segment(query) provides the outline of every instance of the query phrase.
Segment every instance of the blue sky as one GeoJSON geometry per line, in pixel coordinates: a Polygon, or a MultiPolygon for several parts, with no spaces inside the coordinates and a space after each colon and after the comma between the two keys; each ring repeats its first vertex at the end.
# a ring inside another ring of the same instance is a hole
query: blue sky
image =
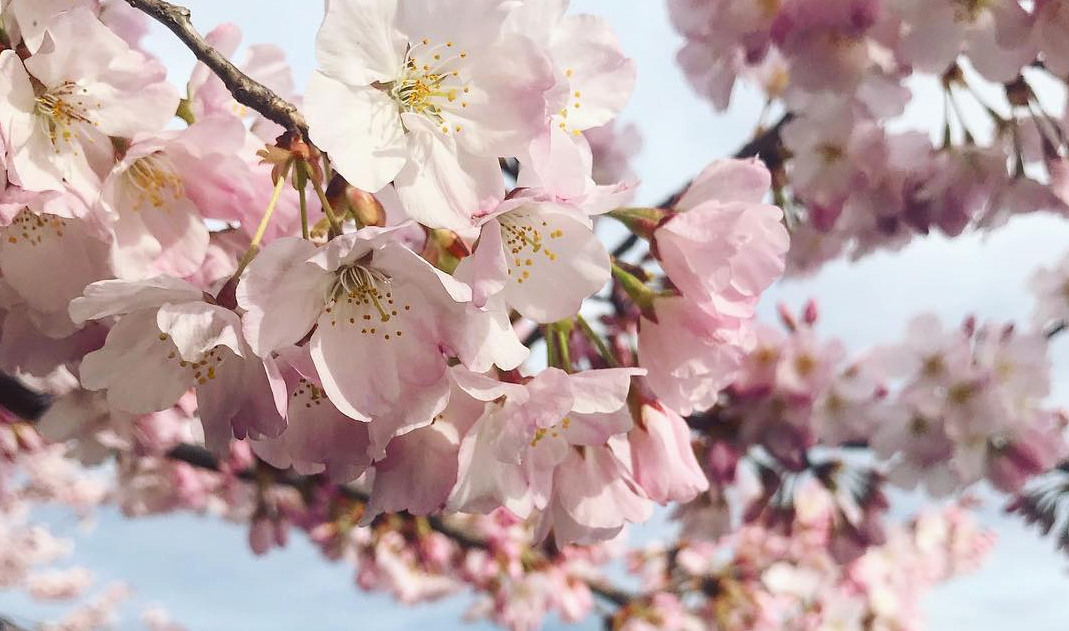
{"type": "MultiPolygon", "coordinates": [[[[356,628],[379,631],[427,625],[435,629],[480,629],[493,627],[460,623],[463,599],[411,609],[398,608],[387,597],[362,594],[354,586],[351,566],[326,563],[303,537],[293,536],[288,548],[257,559],[246,549],[244,528],[190,515],[127,521],[106,510],[91,531],[84,532],[63,514],[48,514],[57,530],[78,539],[74,561],[95,569],[101,581],[127,580],[137,589],[136,603],[160,602],[193,631],[356,628]]],[[[937,237],[918,240],[899,254],[877,254],[857,264],[833,263],[813,278],[785,282],[775,288],[763,306],[765,318],[772,318],[778,300],[796,307],[812,296],[820,297],[823,333],[838,336],[854,349],[899,339],[910,315],[929,310],[955,323],[971,312],[986,318],[1027,320],[1032,305],[1023,283],[1033,268],[1064,256],[1069,239],[1069,225],[1049,218],[1032,217],[1013,220],[1008,227],[984,238],[976,234],[951,241],[937,237]]],[[[573,0],[574,10],[601,13],[614,24],[626,51],[639,62],[637,93],[622,118],[640,124],[646,145],[635,166],[644,180],[640,199],[652,203],[678,187],[712,159],[730,154],[749,137],[762,103],[751,91],[738,92],[731,111],[719,115],[691,93],[673,60],[680,41],[667,23],[663,0],[573,0]]],[[[937,590],[926,603],[931,631],[1062,630],[1069,615],[1067,563],[1051,544],[999,514],[999,501],[991,495],[980,514],[984,522],[998,531],[1002,540],[983,571],[937,590]]],[[[320,16],[320,3],[312,0],[187,0],[202,33],[224,20],[240,24],[248,42],[275,42],[286,48],[302,86],[314,66],[313,43],[320,16]]],[[[156,28],[148,44],[164,58],[176,83],[183,83],[194,60],[169,32],[156,28]]],[[[0,591],[0,612],[26,621],[46,618],[57,610],[0,591]]],[[[1069,344],[1063,339],[1056,346],[1056,402],[1069,404],[1069,344]]],[[[912,107],[904,125],[915,125],[940,112],[938,100],[924,96],[912,107]]],[[[917,497],[902,497],[902,514],[920,504],[917,497]]],[[[120,628],[138,628],[135,613],[120,628]]],[[[594,617],[582,629],[600,628],[594,617]]],[[[655,534],[656,528],[646,527],[643,536],[655,534]]]]}

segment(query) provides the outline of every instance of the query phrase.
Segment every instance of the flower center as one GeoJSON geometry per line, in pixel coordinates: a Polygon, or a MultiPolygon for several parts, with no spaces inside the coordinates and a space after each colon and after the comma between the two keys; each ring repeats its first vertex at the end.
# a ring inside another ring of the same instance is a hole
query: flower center
{"type": "Polygon", "coordinates": [[[446,118],[447,110],[458,103],[462,109],[469,105],[465,95],[470,94],[470,86],[461,78],[460,68],[468,56],[467,52],[458,49],[452,41],[434,45],[430,39],[425,38],[410,46],[397,79],[382,86],[398,104],[402,112],[413,113],[425,116],[439,125],[443,133],[461,133],[462,127],[458,124],[452,123],[446,118]]]}
{"type": "Polygon", "coordinates": [[[536,429],[532,436],[530,447],[537,447],[547,436],[555,439],[560,437],[560,432],[569,428],[571,422],[569,417],[564,417],[561,421],[547,428],[540,428],[536,429]]]}
{"type": "Polygon", "coordinates": [[[183,183],[181,178],[176,174],[176,170],[172,162],[161,152],[157,152],[138,159],[125,171],[124,176],[126,182],[137,194],[137,200],[133,207],[137,209],[141,208],[146,202],[157,208],[165,205],[170,199],[177,200],[184,196],[183,183]]]}
{"type": "Polygon", "coordinates": [[[185,360],[178,354],[177,349],[170,341],[170,336],[165,333],[160,333],[158,338],[160,342],[169,352],[165,359],[177,363],[181,368],[186,369],[196,385],[204,385],[217,378],[217,372],[226,358],[221,347],[216,347],[201,355],[198,361],[192,362],[185,360]]]}
{"type": "Polygon", "coordinates": [[[987,8],[991,0],[952,0],[955,6],[954,17],[956,22],[973,24],[978,20],[983,10],[987,8]]]}
{"type": "Polygon", "coordinates": [[[334,283],[328,292],[326,313],[331,315],[331,326],[344,325],[360,326],[362,335],[382,336],[386,341],[402,337],[404,333],[404,322],[401,313],[412,311],[409,304],[397,305],[395,301],[390,278],[378,271],[359,265],[353,265],[340,270],[334,283]]]}
{"type": "Polygon", "coordinates": [[[520,211],[512,211],[499,217],[507,258],[509,262],[509,273],[519,285],[530,278],[530,271],[524,268],[533,267],[536,256],[543,256],[551,262],[557,260],[557,253],[547,246],[547,241],[561,238],[564,234],[561,229],[550,230],[547,222],[520,211]]]}
{"type": "Polygon", "coordinates": [[[54,146],[59,142],[70,143],[81,136],[79,129],[83,124],[95,127],[100,125],[91,115],[91,110],[100,108],[101,104],[87,96],[87,90],[72,82],[66,82],[37,96],[35,106],[39,119],[54,146]]]}

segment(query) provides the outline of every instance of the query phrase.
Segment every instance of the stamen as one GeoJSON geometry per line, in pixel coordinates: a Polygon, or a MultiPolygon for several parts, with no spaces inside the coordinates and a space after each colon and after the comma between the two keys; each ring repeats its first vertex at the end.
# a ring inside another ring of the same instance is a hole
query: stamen
{"type": "Polygon", "coordinates": [[[139,208],[146,202],[150,202],[153,207],[163,207],[170,197],[177,200],[184,196],[184,189],[182,180],[176,173],[176,169],[168,158],[160,152],[156,152],[135,161],[125,172],[125,180],[138,194],[138,198],[135,208],[139,208]]]}

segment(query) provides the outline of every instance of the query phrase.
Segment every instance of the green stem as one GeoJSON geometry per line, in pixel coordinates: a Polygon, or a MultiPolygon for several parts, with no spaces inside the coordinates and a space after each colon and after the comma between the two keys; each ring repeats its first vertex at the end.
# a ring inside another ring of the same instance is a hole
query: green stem
{"type": "Polygon", "coordinates": [[[559,353],[557,351],[557,340],[553,325],[545,325],[543,338],[544,337],[546,345],[547,361],[547,365],[551,367],[558,367],[560,363],[559,353]]]}
{"type": "Polygon", "coordinates": [[[576,314],[576,322],[584,336],[596,347],[600,355],[610,367],[614,368],[619,367],[619,363],[603,338],[595,331],[581,314],[576,314]]]}
{"type": "Polygon", "coordinates": [[[558,354],[560,362],[558,367],[568,373],[572,373],[572,365],[570,355],[569,341],[572,324],[571,320],[564,320],[553,325],[553,330],[557,339],[558,354]]]}
{"type": "MultiPolygon", "coordinates": [[[[337,236],[341,234],[341,226],[338,220],[321,184],[316,179],[309,177],[308,179],[312,181],[313,187],[320,201],[321,205],[330,225],[330,232],[332,237],[337,236]]],[[[307,166],[302,162],[302,168],[307,170],[307,166]]]]}
{"type": "Polygon", "coordinates": [[[307,206],[306,189],[302,185],[298,190],[302,231],[302,237],[307,241],[310,237],[308,218],[307,206]]]}
{"type": "Polygon", "coordinates": [[[274,189],[272,197],[249,247],[242,259],[237,270],[234,275],[235,279],[241,275],[259,251],[259,247],[281,195],[284,186],[286,182],[290,166],[287,164],[279,178],[274,189]]]}
{"type": "Polygon", "coordinates": [[[176,111],[176,116],[182,119],[187,125],[191,126],[196,123],[196,118],[191,108],[191,102],[187,99],[182,99],[179,104],[176,111]]]}

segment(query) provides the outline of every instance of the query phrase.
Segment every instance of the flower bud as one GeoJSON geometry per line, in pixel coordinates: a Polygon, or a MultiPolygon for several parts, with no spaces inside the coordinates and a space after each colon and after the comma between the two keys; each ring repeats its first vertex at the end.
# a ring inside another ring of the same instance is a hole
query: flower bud
{"type": "Polygon", "coordinates": [[[386,212],[379,200],[372,193],[350,186],[347,190],[347,199],[352,213],[358,223],[363,226],[375,226],[382,227],[386,225],[386,212]]]}

